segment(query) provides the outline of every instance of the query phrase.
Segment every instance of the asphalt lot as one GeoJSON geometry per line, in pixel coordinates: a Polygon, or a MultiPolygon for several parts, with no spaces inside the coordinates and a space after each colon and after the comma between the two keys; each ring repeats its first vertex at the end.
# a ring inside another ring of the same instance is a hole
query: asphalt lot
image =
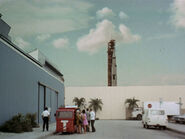
{"type": "Polygon", "coordinates": [[[53,133],[55,132],[56,128],[56,124],[54,123],[50,124],[50,128],[49,131],[43,132],[42,131],[42,125],[40,125],[40,128],[34,128],[33,132],[28,132],[16,134],[17,133],[6,133],[0,132],[0,139],[62,139],[112,139],[185,139],[185,124],[181,124],[171,123],[168,124],[168,130],[150,129],[144,129],[141,123],[141,121],[137,121],[117,120],[97,120],[95,124],[97,132],[93,133],[92,132],[85,134],[60,134],[54,135],[53,133]]]}
{"type": "Polygon", "coordinates": [[[141,121],[134,121],[116,120],[100,120],[95,122],[97,123],[95,124],[96,128],[97,131],[93,133],[92,132],[84,134],[63,134],[51,135],[46,138],[48,139],[91,139],[185,139],[185,135],[179,134],[168,130],[150,129],[146,129],[142,127],[141,121]]]}

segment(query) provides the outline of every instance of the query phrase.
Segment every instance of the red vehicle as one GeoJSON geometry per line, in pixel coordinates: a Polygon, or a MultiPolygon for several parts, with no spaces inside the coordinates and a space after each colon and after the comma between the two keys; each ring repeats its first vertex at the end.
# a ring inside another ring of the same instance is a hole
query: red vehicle
{"type": "Polygon", "coordinates": [[[75,116],[77,108],[73,107],[69,108],[61,108],[57,109],[56,114],[56,133],[65,133],[63,132],[74,133],[75,131],[75,116]]]}

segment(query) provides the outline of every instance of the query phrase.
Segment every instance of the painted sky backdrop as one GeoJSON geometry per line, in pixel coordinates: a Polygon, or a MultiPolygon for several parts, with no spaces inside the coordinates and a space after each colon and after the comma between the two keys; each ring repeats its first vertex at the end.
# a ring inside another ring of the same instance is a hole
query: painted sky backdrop
{"type": "Polygon", "coordinates": [[[116,39],[116,45],[117,66],[118,82],[118,86],[137,85],[185,85],[185,0],[0,0],[0,12],[3,16],[2,19],[6,21],[12,28],[10,34],[13,42],[27,52],[31,51],[37,48],[53,63],[57,66],[64,75],[66,86],[107,86],[107,44],[110,39],[116,39]]]}

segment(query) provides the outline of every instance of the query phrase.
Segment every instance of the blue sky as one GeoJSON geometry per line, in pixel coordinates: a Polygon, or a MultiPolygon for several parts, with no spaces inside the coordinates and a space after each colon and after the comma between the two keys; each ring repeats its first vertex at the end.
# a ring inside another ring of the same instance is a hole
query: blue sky
{"type": "Polygon", "coordinates": [[[3,19],[12,27],[10,34],[13,42],[27,52],[37,48],[51,61],[57,66],[64,75],[66,86],[107,86],[107,42],[111,39],[116,39],[116,47],[118,82],[118,86],[139,85],[184,85],[185,83],[185,31],[185,0],[0,0],[0,11],[3,15],[3,19]]]}

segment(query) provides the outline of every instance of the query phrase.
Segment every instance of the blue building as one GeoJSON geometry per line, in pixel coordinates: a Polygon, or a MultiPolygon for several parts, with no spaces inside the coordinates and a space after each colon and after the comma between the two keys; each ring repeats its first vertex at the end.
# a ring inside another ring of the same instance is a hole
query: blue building
{"type": "Polygon", "coordinates": [[[8,35],[11,27],[0,18],[0,108],[1,112],[0,113],[0,125],[13,116],[19,113],[25,114],[28,113],[37,113],[37,119],[38,123],[42,123],[41,114],[45,106],[46,107],[50,108],[51,112],[51,121],[54,122],[55,120],[54,114],[56,110],[59,106],[64,105],[64,81],[63,74],[50,62],[38,51],[35,51],[30,54],[26,53],[10,41],[12,40],[8,35]]]}

